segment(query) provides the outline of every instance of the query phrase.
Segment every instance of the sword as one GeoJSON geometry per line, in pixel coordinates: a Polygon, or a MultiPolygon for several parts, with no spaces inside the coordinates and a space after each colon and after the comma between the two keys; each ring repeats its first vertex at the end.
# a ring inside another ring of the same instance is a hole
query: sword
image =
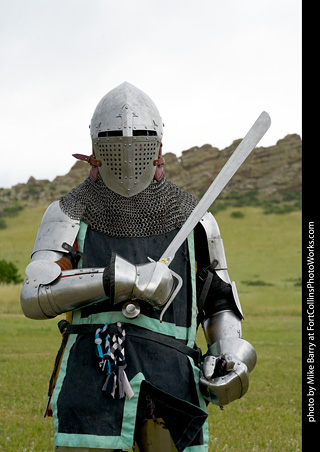
{"type": "Polygon", "coordinates": [[[175,256],[176,252],[204,215],[233,176],[243,163],[270,127],[271,121],[269,114],[263,111],[256,121],[223,167],[206,192],[194,209],[173,240],[160,258],[160,262],[170,265],[175,256]]]}

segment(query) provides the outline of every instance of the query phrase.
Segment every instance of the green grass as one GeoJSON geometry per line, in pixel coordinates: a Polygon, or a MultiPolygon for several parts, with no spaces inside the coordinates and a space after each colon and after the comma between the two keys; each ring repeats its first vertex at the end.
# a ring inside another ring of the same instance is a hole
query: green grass
{"type": "Polygon", "coordinates": [[[24,209],[15,217],[5,217],[7,228],[0,230],[0,259],[3,259],[14,262],[23,277],[24,277],[24,271],[29,262],[37,232],[43,215],[47,206],[39,206],[32,208],[29,207],[24,209]]]}
{"type": "Polygon", "coordinates": [[[295,283],[301,276],[301,212],[293,212],[281,216],[274,214],[265,216],[259,208],[241,208],[244,218],[231,218],[229,209],[216,214],[225,246],[230,277],[236,281],[245,319],[243,323],[243,336],[255,346],[259,361],[250,376],[250,385],[248,393],[244,398],[225,407],[223,412],[211,405],[209,411],[211,415],[210,430],[210,439],[211,451],[263,451],[294,452],[301,451],[301,327],[301,289],[295,283]],[[262,281],[266,284],[249,285],[243,281],[262,281]]]}
{"type": "MultiPolygon", "coordinates": [[[[301,278],[301,213],[296,211],[281,215],[274,214],[264,215],[261,207],[236,208],[242,215],[230,215],[235,208],[231,207],[216,214],[225,246],[230,277],[236,281],[245,319],[243,323],[243,336],[254,345],[258,356],[257,366],[251,374],[249,390],[245,397],[225,407],[224,411],[209,404],[210,452],[270,451],[279,452],[297,452],[302,450],[301,429],[301,289],[297,283],[301,278]]],[[[0,390],[1,394],[0,421],[0,452],[44,452],[53,450],[53,430],[51,418],[43,419],[48,384],[55,355],[60,343],[60,335],[56,326],[59,319],[44,321],[32,321],[23,317],[19,303],[20,285],[0,285],[0,390]]],[[[28,263],[39,224],[45,207],[23,209],[16,218],[6,218],[7,228],[0,231],[0,259],[14,262],[23,277],[25,267],[28,263]]],[[[199,333],[199,340],[204,347],[203,335],[199,333]]]]}

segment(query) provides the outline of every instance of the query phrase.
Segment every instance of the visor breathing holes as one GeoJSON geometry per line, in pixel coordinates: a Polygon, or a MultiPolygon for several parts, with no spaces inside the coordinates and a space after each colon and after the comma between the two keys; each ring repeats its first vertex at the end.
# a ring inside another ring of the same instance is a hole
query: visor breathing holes
{"type": "Polygon", "coordinates": [[[135,153],[135,164],[134,177],[137,181],[148,166],[153,165],[153,161],[158,157],[157,152],[158,144],[157,142],[153,143],[147,142],[149,143],[135,143],[134,147],[135,153]]]}
{"type": "Polygon", "coordinates": [[[101,137],[95,144],[95,154],[97,159],[101,160],[102,166],[99,170],[104,180],[110,181],[110,187],[114,182],[126,187],[130,180],[132,185],[138,185],[143,181],[148,179],[152,180],[154,172],[154,162],[158,157],[160,143],[156,138],[149,135],[149,137],[144,136],[140,137],[132,137],[132,140],[126,140],[122,137],[113,137],[115,138],[101,137]]]}
{"type": "Polygon", "coordinates": [[[118,143],[98,143],[98,149],[97,153],[99,159],[103,161],[108,168],[108,171],[112,172],[120,181],[122,178],[122,145],[118,143]]]}

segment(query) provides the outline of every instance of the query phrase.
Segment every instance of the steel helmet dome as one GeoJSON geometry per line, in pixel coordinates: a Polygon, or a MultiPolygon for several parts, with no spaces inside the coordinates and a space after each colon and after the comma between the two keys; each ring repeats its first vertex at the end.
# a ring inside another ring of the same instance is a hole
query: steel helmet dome
{"type": "Polygon", "coordinates": [[[148,95],[130,83],[124,82],[106,94],[99,102],[94,112],[90,126],[90,130],[95,158],[100,161],[99,172],[104,184],[113,191],[125,197],[131,197],[145,189],[153,180],[161,151],[161,142],[163,134],[163,126],[162,119],[156,106],[148,95]]]}

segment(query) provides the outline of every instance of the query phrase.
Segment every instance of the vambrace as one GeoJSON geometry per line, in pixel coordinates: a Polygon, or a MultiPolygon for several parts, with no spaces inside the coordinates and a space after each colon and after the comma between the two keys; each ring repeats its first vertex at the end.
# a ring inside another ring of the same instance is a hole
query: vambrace
{"type": "Polygon", "coordinates": [[[201,322],[216,312],[225,309],[232,309],[242,320],[243,316],[241,305],[237,292],[235,281],[231,282],[228,272],[226,258],[223,243],[218,225],[215,219],[211,213],[207,212],[200,221],[198,231],[201,237],[201,241],[205,243],[202,247],[201,255],[199,261],[201,266],[199,274],[199,279],[201,288],[198,302],[199,318],[201,322]],[[200,280],[205,281],[202,284],[200,280]]]}
{"type": "Polygon", "coordinates": [[[206,235],[208,246],[208,258],[211,263],[200,276],[204,276],[198,301],[199,317],[203,327],[208,346],[208,350],[204,357],[201,367],[200,388],[205,398],[215,404],[221,406],[225,405],[241,397],[247,392],[249,385],[249,374],[255,366],[257,358],[253,346],[242,338],[241,322],[243,315],[235,283],[230,281],[227,270],[226,260],[222,241],[217,223],[211,214],[206,214],[200,222],[206,235]]]}
{"type": "Polygon", "coordinates": [[[61,271],[60,267],[54,262],[36,260],[29,265],[26,270],[27,277],[24,283],[21,293],[21,306],[25,316],[34,319],[41,319],[52,318],[62,313],[74,310],[96,302],[104,300],[108,298],[105,290],[106,270],[90,268],[61,271]]]}
{"type": "Polygon", "coordinates": [[[26,270],[27,279],[25,280],[21,294],[21,305],[25,316],[35,319],[44,319],[54,317],[62,313],[75,310],[91,304],[107,300],[110,305],[121,303],[130,300],[143,300],[155,307],[162,307],[169,304],[173,296],[173,278],[174,272],[170,271],[165,264],[158,262],[151,262],[140,265],[134,265],[114,254],[109,267],[103,268],[86,268],[61,271],[60,266],[55,262],[38,259],[30,263],[26,270]]]}

